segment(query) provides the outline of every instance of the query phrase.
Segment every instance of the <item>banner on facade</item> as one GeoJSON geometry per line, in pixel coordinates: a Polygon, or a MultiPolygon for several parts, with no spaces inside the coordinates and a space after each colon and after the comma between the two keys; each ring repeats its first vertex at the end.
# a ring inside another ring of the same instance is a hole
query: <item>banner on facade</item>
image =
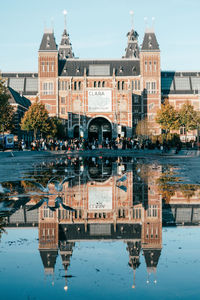
{"type": "Polygon", "coordinates": [[[90,210],[112,210],[112,187],[108,186],[110,187],[89,187],[89,191],[88,208],[90,210]]]}
{"type": "Polygon", "coordinates": [[[112,110],[112,97],[111,90],[94,90],[90,89],[92,90],[88,90],[88,112],[111,112],[112,110]]]}

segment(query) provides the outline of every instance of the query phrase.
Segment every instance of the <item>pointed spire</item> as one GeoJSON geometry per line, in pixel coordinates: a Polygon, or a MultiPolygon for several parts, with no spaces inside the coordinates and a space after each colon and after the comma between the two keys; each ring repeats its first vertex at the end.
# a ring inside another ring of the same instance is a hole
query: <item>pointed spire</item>
{"type": "Polygon", "coordinates": [[[128,40],[128,44],[126,49],[125,50],[126,52],[124,57],[127,58],[135,59],[139,59],[139,53],[138,38],[138,34],[134,29],[134,25],[133,18],[134,12],[132,11],[130,11],[131,19],[131,31],[127,33],[128,40]]]}
{"type": "Polygon", "coordinates": [[[131,29],[134,29],[134,19],[133,15],[134,17],[134,13],[131,9],[130,13],[131,19],[131,29]]]}
{"type": "Polygon", "coordinates": [[[72,46],[70,42],[69,35],[67,32],[67,21],[66,17],[67,15],[67,11],[65,10],[63,11],[64,19],[64,33],[63,31],[61,42],[59,46],[59,58],[63,60],[65,60],[67,58],[74,58],[74,54],[72,50],[72,46]]]}

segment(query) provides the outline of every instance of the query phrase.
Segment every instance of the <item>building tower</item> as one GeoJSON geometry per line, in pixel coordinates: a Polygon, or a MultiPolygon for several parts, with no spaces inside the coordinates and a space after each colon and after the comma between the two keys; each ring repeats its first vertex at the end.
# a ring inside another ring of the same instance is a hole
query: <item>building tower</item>
{"type": "Polygon", "coordinates": [[[39,99],[41,103],[45,104],[45,106],[48,111],[50,116],[58,116],[59,112],[58,99],[58,52],[53,30],[51,29],[45,29],[38,53],[38,83],[39,99]]]}
{"type": "Polygon", "coordinates": [[[140,56],[140,68],[142,77],[143,85],[143,95],[144,115],[143,117],[148,119],[150,132],[155,135],[161,133],[158,125],[155,121],[156,112],[160,108],[161,104],[161,90],[160,55],[160,51],[156,36],[153,29],[148,28],[145,33],[141,49],[140,56]]]}
{"type": "Polygon", "coordinates": [[[132,288],[135,288],[135,277],[136,269],[139,267],[140,263],[139,259],[141,248],[141,242],[140,240],[138,241],[131,241],[127,242],[127,248],[126,248],[129,253],[129,261],[128,265],[133,269],[133,283],[132,288]]]}
{"type": "Polygon", "coordinates": [[[59,59],[61,60],[65,60],[69,58],[74,58],[74,54],[72,50],[72,46],[70,42],[69,35],[67,32],[66,28],[65,27],[63,34],[62,33],[62,37],[59,47],[59,59]]]}

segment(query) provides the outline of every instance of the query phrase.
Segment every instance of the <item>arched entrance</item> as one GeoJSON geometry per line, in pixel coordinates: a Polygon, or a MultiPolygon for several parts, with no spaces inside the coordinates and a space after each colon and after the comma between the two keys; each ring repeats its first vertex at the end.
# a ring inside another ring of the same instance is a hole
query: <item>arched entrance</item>
{"type": "Polygon", "coordinates": [[[106,119],[102,117],[98,117],[91,120],[91,121],[88,128],[88,137],[89,141],[92,141],[97,139],[99,142],[100,143],[107,138],[110,140],[112,137],[112,127],[110,122],[106,119]]]}
{"type": "Polygon", "coordinates": [[[79,138],[79,127],[77,124],[74,128],[74,133],[73,134],[74,138],[79,138]]]}

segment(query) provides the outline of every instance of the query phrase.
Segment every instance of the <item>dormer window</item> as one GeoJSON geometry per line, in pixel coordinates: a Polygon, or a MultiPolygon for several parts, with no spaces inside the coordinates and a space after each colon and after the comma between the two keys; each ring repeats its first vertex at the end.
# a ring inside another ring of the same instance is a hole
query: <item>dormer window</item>
{"type": "Polygon", "coordinates": [[[123,72],[123,68],[124,67],[120,66],[119,71],[121,74],[123,72]]]}

